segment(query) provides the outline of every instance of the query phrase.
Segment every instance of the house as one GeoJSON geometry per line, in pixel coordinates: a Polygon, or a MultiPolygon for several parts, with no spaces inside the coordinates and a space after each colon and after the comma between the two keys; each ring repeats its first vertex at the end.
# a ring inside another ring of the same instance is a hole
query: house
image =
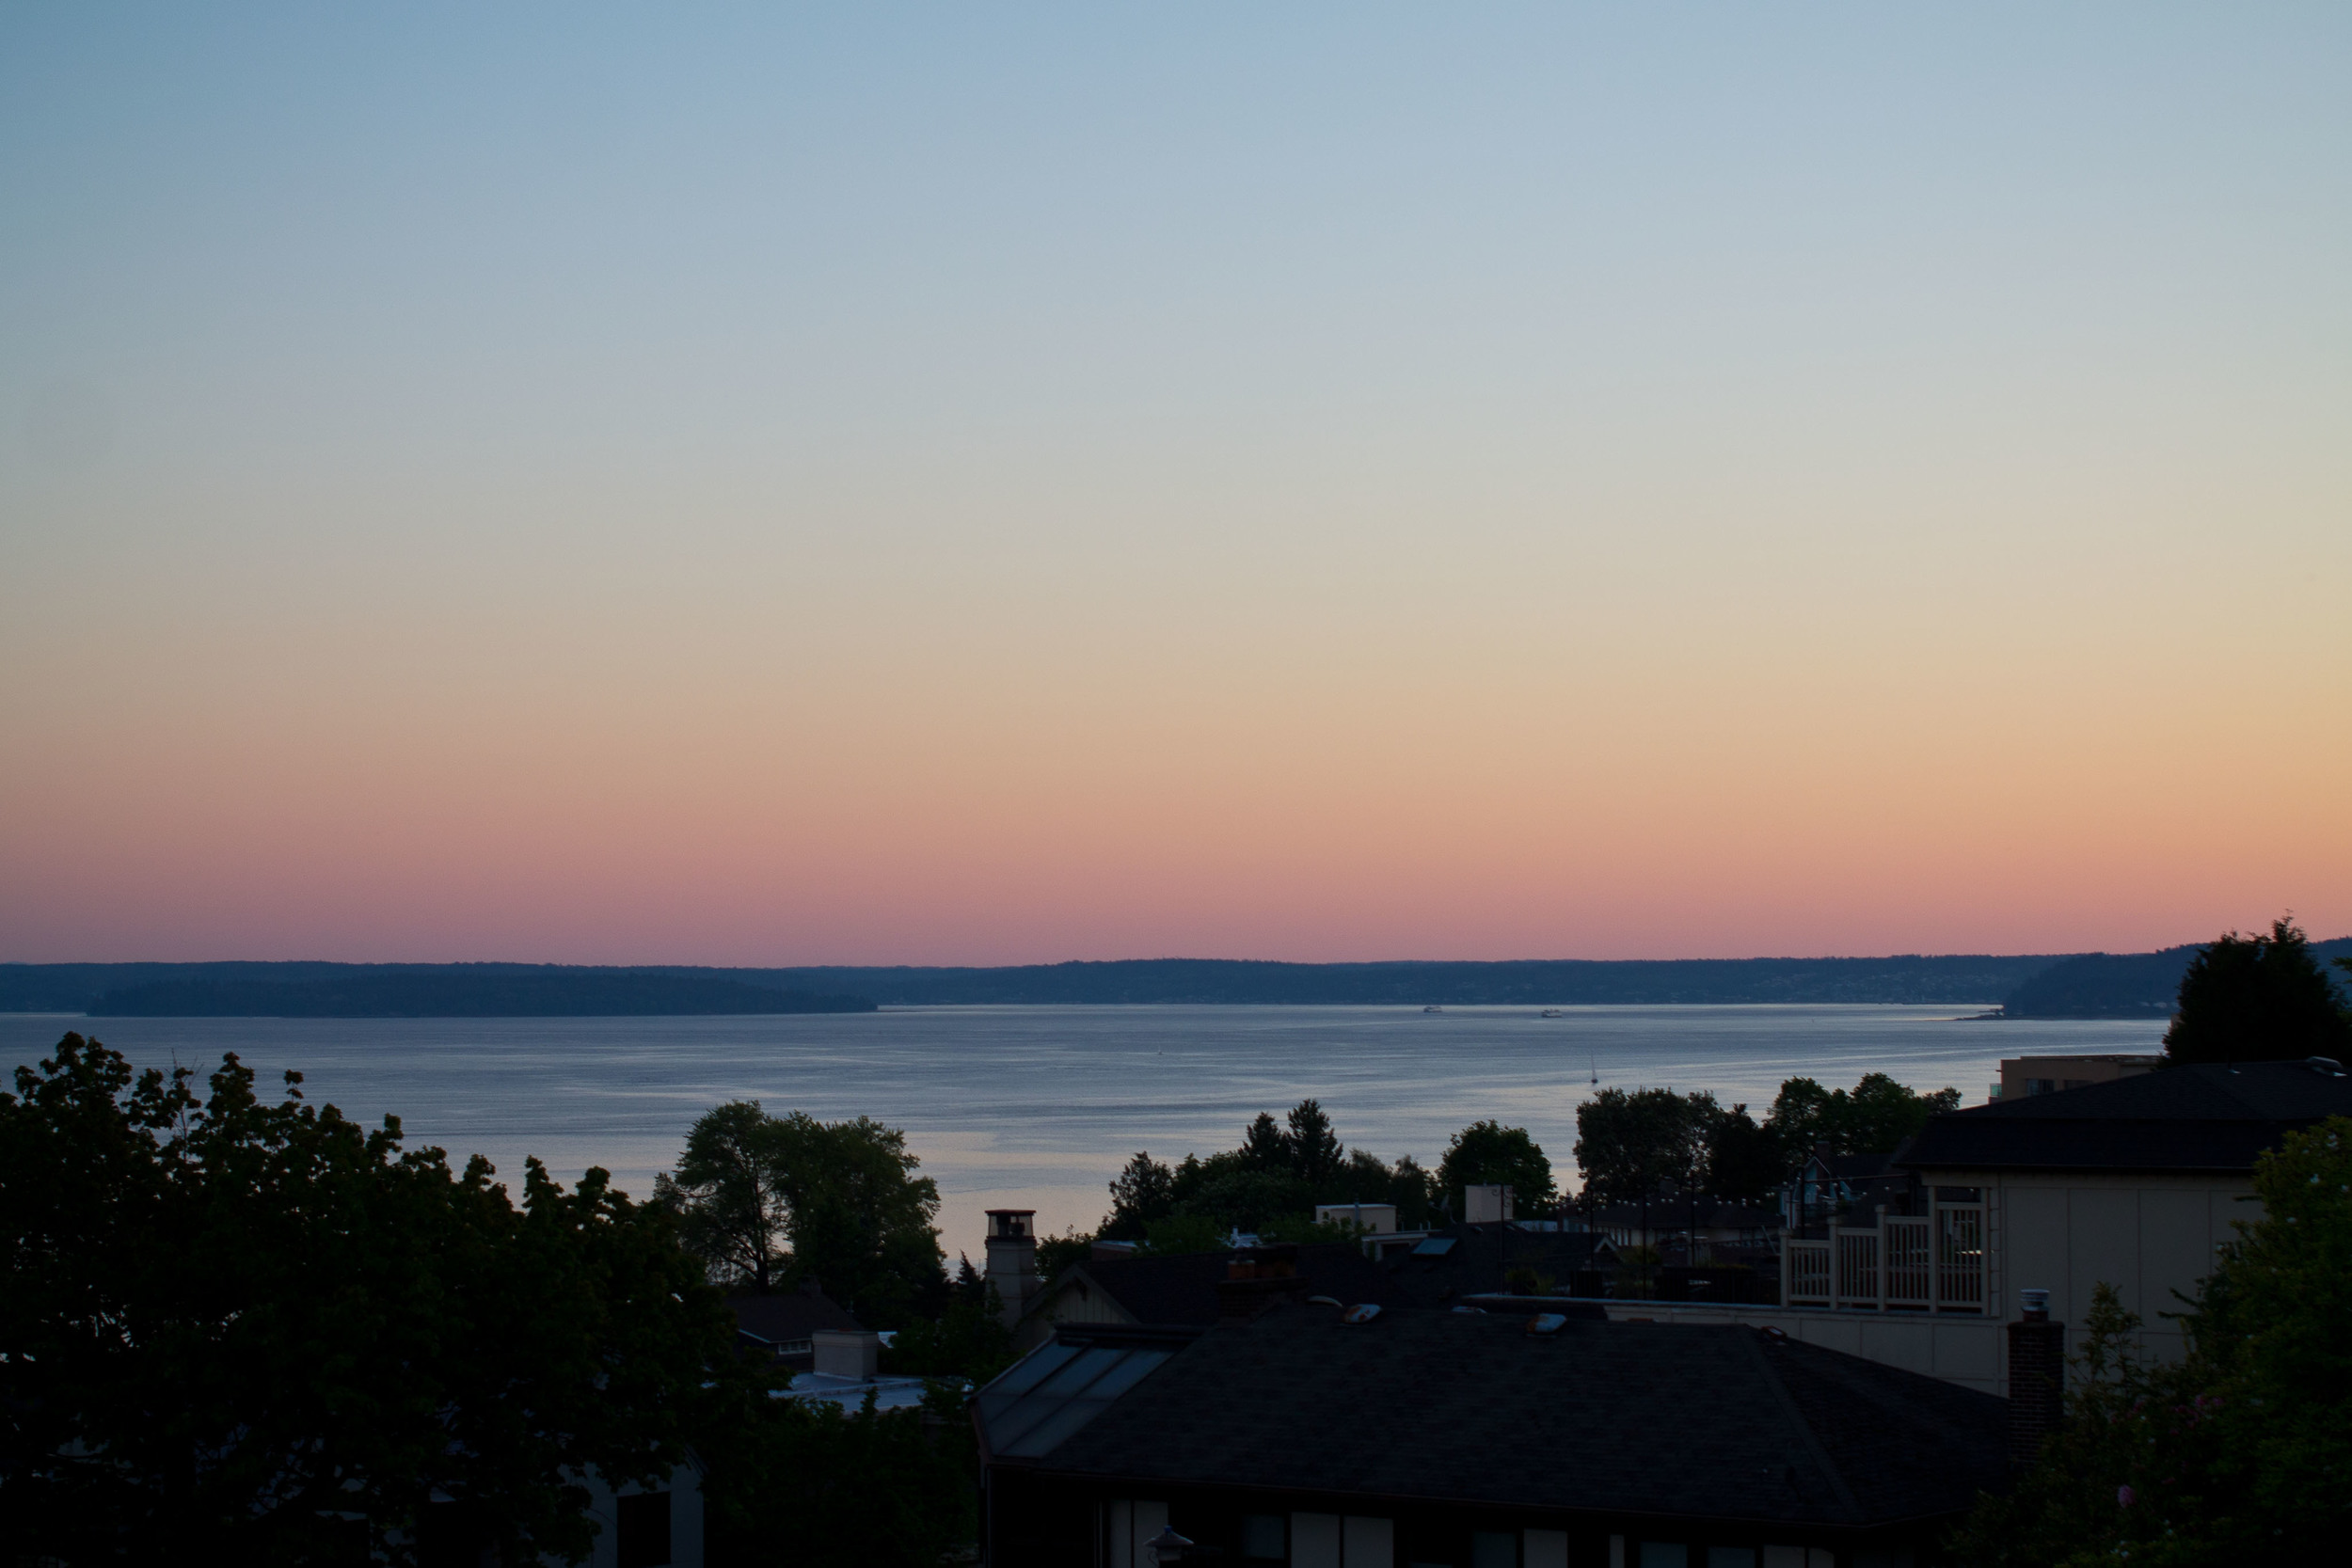
{"type": "Polygon", "coordinates": [[[1015,1347],[1028,1350],[1050,1340],[1057,1324],[1144,1324],[1209,1326],[1218,1322],[1223,1310],[1219,1294],[1230,1280],[1245,1278],[1273,1281],[1260,1290],[1290,1295],[1326,1294],[1343,1301],[1398,1305],[1405,1299],[1389,1276],[1352,1242],[1241,1248],[1204,1253],[1096,1259],[1064,1268],[1016,1329],[1015,1347]]]}
{"type": "Polygon", "coordinates": [[[2064,1091],[2156,1071],[2162,1063],[2161,1055],[2151,1053],[2130,1054],[2030,1056],[2002,1060],[1999,1065],[2000,1078],[1992,1097],[1994,1101],[2009,1101],[2026,1097],[2064,1091]]]}
{"type": "Polygon", "coordinates": [[[2011,1391],[2008,1326],[2026,1317],[2024,1291],[2045,1291],[2055,1320],[2080,1323],[2096,1283],[2113,1284],[2124,1307],[2141,1316],[2146,1348],[2160,1355],[2179,1353],[2182,1330],[2163,1316],[2195,1294],[2236,1222],[2259,1218],[2250,1178],[2255,1160],[2290,1132],[2352,1110],[2352,1076],[2332,1060],[2179,1067],[1938,1116],[1886,1162],[1886,1171],[1855,1184],[1850,1205],[1807,1207],[1782,1241],[1780,1307],[1609,1302],[1611,1315],[1775,1326],[1793,1337],[2002,1395],[2011,1391]]]}
{"type": "Polygon", "coordinates": [[[863,1333],[863,1325],[848,1311],[825,1296],[813,1281],[796,1291],[769,1294],[730,1295],[727,1302],[737,1320],[739,1345],[749,1351],[769,1354],[791,1369],[805,1370],[814,1367],[815,1335],[821,1331],[863,1333]]]}
{"type": "Polygon", "coordinates": [[[1149,1568],[1150,1542],[1168,1528],[1197,1544],[1184,1558],[1302,1568],[1905,1568],[2009,1469],[2009,1410],[2005,1401],[1751,1327],[1583,1321],[1557,1315],[1365,1309],[1291,1302],[1201,1332],[1073,1324],[981,1390],[973,1406],[985,1468],[983,1561],[1005,1568],[1149,1568]]]}

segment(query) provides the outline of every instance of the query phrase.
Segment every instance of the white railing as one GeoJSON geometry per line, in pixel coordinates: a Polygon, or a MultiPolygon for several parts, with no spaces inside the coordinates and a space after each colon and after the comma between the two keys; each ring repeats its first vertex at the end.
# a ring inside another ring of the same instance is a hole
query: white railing
{"type": "Polygon", "coordinates": [[[1933,1217],[1882,1215],[1876,1227],[1834,1227],[1825,1240],[1785,1239],[1782,1247],[1782,1300],[1784,1305],[1883,1311],[1984,1312],[1987,1300],[1984,1207],[1980,1204],[1937,1204],[1933,1217]]]}

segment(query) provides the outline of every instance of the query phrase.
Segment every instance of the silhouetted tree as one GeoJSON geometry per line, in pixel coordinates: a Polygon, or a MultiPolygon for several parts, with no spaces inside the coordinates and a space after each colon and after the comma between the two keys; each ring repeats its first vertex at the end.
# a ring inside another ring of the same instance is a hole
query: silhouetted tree
{"type": "Polygon", "coordinates": [[[2227,933],[2203,948],[2182,976],[2176,1013],[2164,1039],[2166,1064],[2296,1059],[2315,1055],[2342,1057],[2352,1052],[2352,1027],[2342,1011],[2329,978],[2310,952],[2307,935],[2282,916],[2267,935],[2227,933]]]}
{"type": "Polygon", "coordinates": [[[1319,1193],[1329,1185],[1341,1170],[1344,1152],[1329,1118],[1314,1098],[1304,1099],[1289,1113],[1285,1141],[1294,1175],[1319,1193]]]}
{"type": "Polygon", "coordinates": [[[1958,1109],[1961,1093],[1951,1086],[1922,1095],[1883,1073],[1865,1074],[1852,1091],[1828,1090],[1808,1076],[1784,1081],[1766,1124],[1783,1149],[1787,1172],[1792,1174],[1817,1147],[1826,1146],[1831,1153],[1841,1155],[1890,1152],[1925,1126],[1929,1117],[1958,1109]]]}
{"type": "Polygon", "coordinates": [[[1290,1173],[1293,1164],[1291,1149],[1285,1132],[1270,1113],[1261,1112],[1248,1126],[1237,1155],[1243,1165],[1251,1171],[1265,1173],[1290,1173]]]}
{"type": "Polygon", "coordinates": [[[1787,1178],[1786,1163],[1779,1140],[1754,1120],[1743,1102],[1714,1117],[1705,1132],[1704,1164],[1704,1190],[1713,1197],[1731,1203],[1753,1204],[1768,1203],[1787,1178]]]}
{"type": "Polygon", "coordinates": [[[1558,1194],[1549,1159],[1524,1128],[1505,1128],[1494,1120],[1480,1120],[1454,1135],[1438,1169],[1437,1181],[1442,1201],[1456,1204],[1465,1186],[1504,1183],[1513,1187],[1516,1212],[1532,1215],[1553,1204],[1558,1194]]]}
{"type": "Polygon", "coordinates": [[[655,1200],[678,1215],[683,1244],[705,1260],[717,1279],[747,1281],[757,1293],[768,1293],[790,1215],[789,1202],[775,1181],[773,1123],[755,1100],[723,1104],[699,1117],[691,1129],[675,1173],[657,1174],[655,1200]]]}
{"type": "Polygon", "coordinates": [[[797,1288],[812,1280],[870,1326],[901,1327],[937,1305],[946,1278],[934,1224],[939,1200],[934,1181],[914,1175],[920,1164],[899,1132],[864,1117],[829,1125],[803,1113],[770,1116],[754,1101],[717,1106],[693,1124],[677,1172],[657,1178],[657,1199],[677,1214],[681,1233],[722,1283],[739,1279],[759,1288],[797,1288]],[[762,1235],[771,1249],[779,1228],[789,1248],[755,1266],[752,1255],[762,1235]]]}
{"type": "Polygon", "coordinates": [[[1147,1151],[1137,1151],[1109,1185],[1113,1207],[1098,1234],[1108,1240],[1142,1240],[1150,1224],[1172,1212],[1176,1199],[1175,1174],[1167,1164],[1152,1160],[1147,1151]]]}
{"type": "Polygon", "coordinates": [[[1578,1107],[1578,1138],[1573,1150],[1587,1198],[1604,1203],[1650,1201],[1663,1190],[1695,1191],[1706,1167],[1707,1133],[1715,1105],[1711,1095],[1684,1096],[1665,1087],[1629,1091],[1609,1086],[1578,1107]]]}
{"type": "Polygon", "coordinates": [[[661,1209],[633,1204],[595,1168],[569,1193],[529,1161],[518,1209],[479,1156],[455,1174],[439,1148],[405,1148],[397,1117],[372,1131],[302,1100],[295,1072],[278,1104],[257,1098],[253,1072],[230,1053],[199,1097],[190,1069],[136,1074],[118,1053],[72,1034],[0,1099],[0,1516],[11,1559],[77,1562],[410,1560],[428,1505],[446,1508],[500,1561],[584,1557],[596,1537],[581,1473],[592,1467],[612,1482],[657,1482],[710,1437],[721,1403],[747,1407],[730,1315],[661,1209]]]}

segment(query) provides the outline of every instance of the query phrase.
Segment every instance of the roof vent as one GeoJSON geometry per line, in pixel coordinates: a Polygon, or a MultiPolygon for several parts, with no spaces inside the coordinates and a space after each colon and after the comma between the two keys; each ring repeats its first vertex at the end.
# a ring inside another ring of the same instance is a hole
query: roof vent
{"type": "Polygon", "coordinates": [[[1348,1324],[1360,1324],[1369,1323],[1377,1317],[1382,1309],[1378,1304],[1363,1303],[1346,1308],[1343,1314],[1342,1323],[1348,1324]]]}
{"type": "Polygon", "coordinates": [[[1556,1333],[1567,1320],[1563,1314],[1544,1313],[1533,1316],[1527,1321],[1526,1332],[1531,1335],[1549,1335],[1556,1333]]]}
{"type": "Polygon", "coordinates": [[[2305,1065],[2313,1070],[2328,1076],[2341,1077],[2347,1075],[2341,1062],[2333,1058],[2313,1055],[2305,1059],[2305,1065]]]}

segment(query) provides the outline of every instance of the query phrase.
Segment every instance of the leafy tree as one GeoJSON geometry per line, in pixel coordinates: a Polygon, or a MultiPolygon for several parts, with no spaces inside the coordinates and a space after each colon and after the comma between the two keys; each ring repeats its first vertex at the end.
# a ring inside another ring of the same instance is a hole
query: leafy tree
{"type": "Polygon", "coordinates": [[[1450,1201],[1467,1186],[1502,1183],[1515,1188],[1515,1211],[1532,1215],[1556,1201],[1557,1190],[1549,1159],[1524,1128],[1505,1128],[1494,1120],[1480,1120],[1462,1130],[1453,1137],[1437,1173],[1437,1183],[1444,1199],[1450,1201]]]}
{"type": "Polygon", "coordinates": [[[1714,1117],[1704,1132],[1704,1187],[1708,1196],[1729,1203],[1760,1204],[1769,1202],[1788,1177],[1787,1162],[1779,1140],[1751,1117],[1743,1102],[1714,1117]]]}
{"type": "Polygon", "coordinates": [[[707,1487],[710,1560],[798,1568],[936,1568],[952,1548],[976,1537],[977,1465],[962,1392],[941,1386],[922,1410],[846,1410],[829,1402],[769,1401],[746,1412],[711,1470],[707,1487]]]}
{"type": "Polygon", "coordinates": [[[1041,1278],[1050,1282],[1065,1268],[1086,1261],[1090,1256],[1094,1238],[1077,1231],[1074,1227],[1057,1236],[1041,1236],[1037,1239],[1037,1266],[1041,1278]]]}
{"type": "Polygon", "coordinates": [[[1151,1223],[1143,1249],[1153,1255],[1187,1254],[1221,1250],[1226,1246],[1230,1227],[1205,1215],[1179,1212],[1151,1223]]]}
{"type": "Polygon", "coordinates": [[[679,1215],[681,1237],[690,1250],[705,1259],[717,1278],[747,1281],[757,1293],[768,1294],[792,1211],[774,1177],[772,1121],[754,1100],[723,1105],[699,1117],[690,1132],[676,1172],[656,1176],[656,1200],[679,1215]]]}
{"type": "Polygon", "coordinates": [[[1578,1107],[1579,1136],[1573,1149],[1586,1198],[1604,1203],[1645,1202],[1670,1189],[1695,1191],[1706,1169],[1707,1136],[1715,1103],[1710,1095],[1684,1096],[1665,1087],[1629,1091],[1609,1086],[1578,1107]]]}
{"type": "Polygon", "coordinates": [[[1165,1163],[1152,1160],[1147,1151],[1138,1151],[1109,1185],[1113,1207],[1099,1234],[1109,1240],[1139,1240],[1146,1234],[1150,1223],[1172,1212],[1177,1198],[1175,1173],[1165,1163]]]}
{"type": "Polygon", "coordinates": [[[1958,1561],[1982,1568],[2080,1568],[2121,1561],[2181,1568],[2331,1560],[2352,1523],[2344,1479],[2352,1474],[2352,1350],[2343,1326],[2352,1320],[2352,1119],[2337,1117],[2285,1140],[2259,1162],[2254,1181],[2265,1213],[2240,1231],[2184,1319],[2190,1351],[2180,1363],[2149,1363],[2132,1348],[2139,1323],[2105,1284],[2097,1289],[2069,1393],[2067,1418],[2013,1493],[1983,1501],[1956,1542],[1958,1561]]]}
{"type": "Polygon", "coordinates": [[[945,1275],[934,1220],[940,1204],[934,1180],[914,1176],[920,1161],[906,1148],[903,1133],[866,1117],[829,1124],[796,1112],[778,1126],[778,1181],[791,1208],[792,1284],[811,1278],[869,1326],[903,1326],[936,1299],[945,1275]]]}
{"type": "Polygon", "coordinates": [[[2352,1053],[2352,1022],[2346,1020],[2327,973],[2311,955],[2307,935],[2283,916],[2265,934],[2227,933],[2203,948],[2182,975],[2176,1013],[2164,1039],[2166,1064],[2295,1059],[2314,1055],[2341,1057],[2352,1053]]]}
{"type": "Polygon", "coordinates": [[[274,1105],[255,1095],[253,1072],[230,1054],[199,1097],[190,1069],[135,1074],[119,1054],[72,1033],[0,1101],[0,1503],[11,1552],[31,1560],[310,1561],[340,1557],[411,1561],[416,1532],[434,1497],[501,1560],[584,1558],[595,1540],[581,1477],[592,1468],[615,1483],[663,1479],[745,1384],[729,1315],[661,1209],[634,1205],[596,1168],[568,1193],[531,1161],[519,1210],[479,1156],[457,1175],[438,1148],[405,1148],[397,1117],[373,1132],[302,1099],[295,1072],[274,1105]]]}
{"type": "Polygon", "coordinates": [[[882,1352],[882,1370],[890,1374],[960,1380],[976,1386],[995,1375],[1014,1359],[1010,1329],[1003,1322],[1000,1299],[982,1275],[964,1257],[955,1278],[947,1287],[946,1307],[936,1319],[918,1319],[894,1334],[892,1343],[882,1352]]]}
{"type": "Polygon", "coordinates": [[[920,1164],[899,1132],[866,1117],[828,1124],[798,1111],[782,1117],[766,1114],[755,1101],[717,1106],[695,1122],[676,1173],[657,1178],[657,1199],[676,1214],[682,1237],[722,1283],[745,1282],[756,1289],[797,1289],[811,1280],[869,1325],[901,1327],[938,1303],[945,1277],[934,1221],[939,1202],[934,1180],[914,1175],[920,1164]],[[780,1231],[789,1251],[773,1250],[780,1231]]]}
{"type": "Polygon", "coordinates": [[[1928,1094],[1916,1093],[1883,1072],[1864,1075],[1852,1091],[1828,1090],[1808,1076],[1784,1081],[1766,1124],[1785,1152],[1788,1172],[1792,1173],[1817,1147],[1826,1145],[1832,1154],[1846,1155],[1890,1152],[1925,1127],[1930,1117],[1958,1109],[1960,1091],[1950,1086],[1928,1094]]]}

